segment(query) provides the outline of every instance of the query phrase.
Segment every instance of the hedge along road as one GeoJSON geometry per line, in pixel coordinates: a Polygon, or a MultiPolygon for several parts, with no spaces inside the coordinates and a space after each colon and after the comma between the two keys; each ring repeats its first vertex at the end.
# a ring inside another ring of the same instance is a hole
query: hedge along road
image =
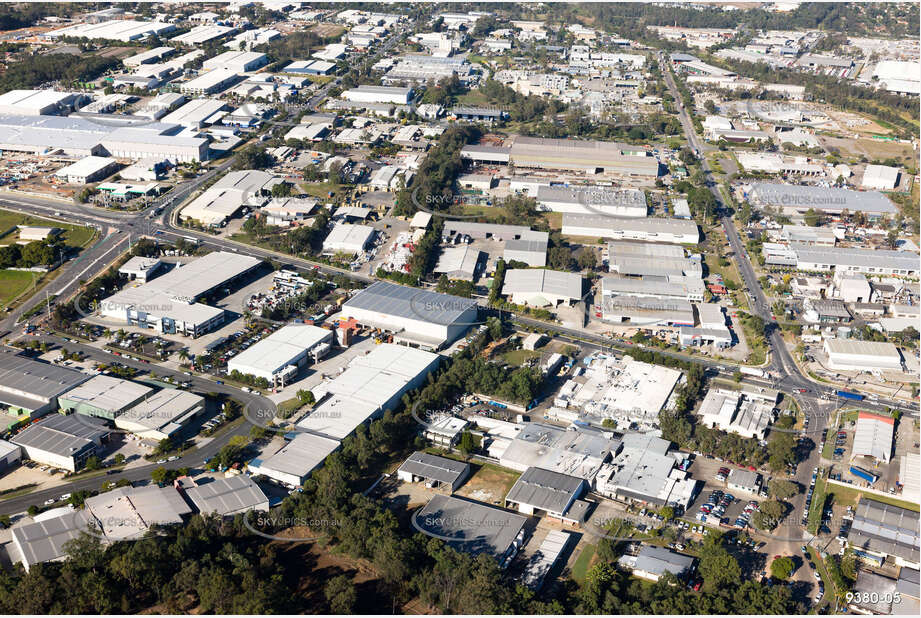
{"type": "MultiPolygon", "coordinates": [[[[14,514],[24,512],[32,505],[40,506],[47,499],[58,498],[61,494],[85,490],[98,490],[103,480],[115,482],[123,478],[133,482],[151,479],[151,473],[159,464],[152,463],[135,467],[110,475],[93,475],[65,484],[0,501],[0,514],[14,514]]],[[[256,406],[265,410],[275,410],[275,403],[259,394],[247,394],[235,388],[197,376],[187,376],[183,373],[158,366],[153,366],[117,356],[120,363],[142,371],[148,371],[155,367],[159,376],[171,376],[178,381],[191,381],[193,390],[202,393],[216,392],[227,395],[241,402],[245,406],[256,406]]],[[[235,436],[248,436],[251,424],[244,422],[229,429],[207,443],[184,455],[169,464],[174,468],[200,468],[205,461],[213,457],[235,436]]],[[[111,362],[113,357],[92,346],[77,342],[71,342],[66,344],[69,351],[85,353],[89,358],[102,362],[111,362]]],[[[33,339],[56,345],[61,343],[59,338],[51,336],[42,336],[33,339]]]]}

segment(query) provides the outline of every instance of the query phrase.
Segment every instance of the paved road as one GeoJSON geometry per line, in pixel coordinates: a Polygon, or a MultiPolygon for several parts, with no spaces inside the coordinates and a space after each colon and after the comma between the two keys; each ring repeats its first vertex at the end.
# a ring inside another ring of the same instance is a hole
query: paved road
{"type": "MultiPolygon", "coordinates": [[[[813,468],[821,465],[818,446],[836,407],[835,403],[821,399],[821,394],[831,395],[832,388],[818,385],[802,373],[790,353],[770,309],[744,245],[735,227],[706,157],[707,152],[712,149],[699,139],[687,109],[681,106],[678,113],[690,147],[698,154],[705,179],[717,203],[721,223],[734,254],[734,259],[750,299],[751,310],[767,324],[766,337],[770,352],[768,366],[778,388],[791,395],[805,415],[810,418],[810,437],[815,446],[799,464],[794,480],[804,487],[808,487],[813,468]]],[[[791,500],[792,510],[784,523],[774,530],[770,546],[771,551],[796,557],[802,555],[798,547],[812,539],[800,522],[805,503],[805,494],[799,494],[791,500]]],[[[659,55],[668,87],[677,101],[682,100],[663,55],[659,55]]],[[[794,578],[799,581],[815,583],[808,569],[800,568],[794,578]]]]}
{"type": "MultiPolygon", "coordinates": [[[[249,418],[270,418],[276,411],[275,403],[256,393],[249,394],[234,388],[197,375],[192,376],[158,365],[151,365],[117,356],[118,362],[144,372],[154,370],[159,377],[172,376],[176,381],[191,381],[191,391],[199,394],[220,393],[238,400],[247,408],[249,418]],[[258,411],[267,411],[263,415],[258,411]]],[[[25,495],[0,501],[0,513],[11,514],[24,512],[30,505],[41,505],[46,499],[59,497],[62,493],[83,490],[98,490],[103,482],[124,479],[132,481],[150,480],[151,471],[160,466],[154,462],[143,466],[133,467],[113,475],[96,475],[52,488],[33,492],[25,495]]],[[[248,435],[251,427],[250,422],[244,421],[206,444],[168,464],[168,468],[195,467],[201,468],[203,462],[216,454],[233,436],[248,435]]],[[[93,360],[110,363],[114,357],[93,346],[72,341],[65,343],[62,338],[51,334],[28,338],[46,342],[52,346],[65,346],[70,351],[80,351],[93,360]]]]}

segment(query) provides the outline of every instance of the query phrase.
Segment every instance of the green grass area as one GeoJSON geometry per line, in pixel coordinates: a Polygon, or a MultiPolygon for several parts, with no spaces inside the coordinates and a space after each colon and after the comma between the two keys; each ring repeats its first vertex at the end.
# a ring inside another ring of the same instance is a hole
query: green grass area
{"type": "Polygon", "coordinates": [[[880,502],[917,512],[919,511],[919,506],[915,504],[887,495],[880,495],[862,492],[859,488],[846,487],[835,484],[827,484],[826,493],[832,496],[835,504],[846,506],[856,506],[857,503],[861,496],[880,502]]]}
{"type": "Polygon", "coordinates": [[[834,598],[834,583],[829,576],[823,559],[820,552],[811,546],[807,545],[807,550],[809,558],[815,565],[824,586],[825,593],[822,600],[822,604],[834,598]]]}
{"type": "Polygon", "coordinates": [[[334,184],[330,182],[323,182],[321,183],[302,183],[301,186],[305,193],[313,197],[321,199],[334,199],[343,195],[348,191],[348,187],[344,185],[334,184]],[[329,192],[333,192],[333,198],[329,197],[329,192]]]}
{"type": "Polygon", "coordinates": [[[0,306],[5,306],[24,293],[32,286],[33,280],[37,281],[42,275],[42,273],[34,273],[26,271],[0,270],[0,306]]]}
{"type": "Polygon", "coordinates": [[[540,357],[541,353],[536,351],[520,349],[518,350],[513,350],[502,354],[502,358],[508,363],[514,365],[522,365],[531,358],[540,357]]]}
{"type": "Polygon", "coordinates": [[[585,581],[590,564],[596,550],[596,546],[587,544],[583,548],[579,556],[573,565],[571,571],[572,579],[581,584],[585,581]]]}
{"type": "Polygon", "coordinates": [[[825,443],[822,453],[822,457],[826,459],[831,459],[834,453],[835,445],[835,437],[837,433],[837,427],[830,427],[827,431],[825,443]]]}
{"type": "Polygon", "coordinates": [[[812,534],[816,534],[820,525],[826,497],[826,477],[821,473],[816,480],[813,497],[808,515],[807,526],[807,530],[812,534]]]}
{"type": "Polygon", "coordinates": [[[456,97],[456,105],[462,105],[480,107],[487,107],[491,105],[489,100],[480,90],[472,90],[456,97]]]}
{"type": "Polygon", "coordinates": [[[18,225],[45,227],[55,227],[63,230],[63,239],[68,246],[80,248],[85,247],[95,236],[96,228],[63,223],[56,221],[23,214],[17,212],[0,209],[0,232],[3,236],[0,241],[8,241],[16,237],[17,233],[14,228],[18,225]]]}
{"type": "Polygon", "coordinates": [[[303,405],[297,397],[295,397],[281,402],[276,405],[277,409],[277,414],[279,417],[288,418],[293,412],[297,410],[303,405]]]}

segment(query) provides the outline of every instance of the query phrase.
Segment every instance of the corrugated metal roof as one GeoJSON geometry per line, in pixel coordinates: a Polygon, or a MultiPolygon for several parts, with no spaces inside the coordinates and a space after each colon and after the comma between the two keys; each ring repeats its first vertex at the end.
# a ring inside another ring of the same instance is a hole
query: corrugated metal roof
{"type": "Polygon", "coordinates": [[[527,505],[549,512],[563,514],[570,503],[578,497],[585,482],[583,479],[553,471],[535,467],[529,467],[519,478],[506,496],[506,501],[518,504],[527,505]]]}
{"type": "Polygon", "coordinates": [[[269,499],[251,478],[242,475],[238,475],[227,478],[215,479],[207,483],[189,488],[186,493],[201,513],[215,513],[219,515],[233,514],[257,508],[267,508],[269,499]]]}
{"type": "Polygon", "coordinates": [[[456,482],[458,478],[464,474],[470,465],[455,460],[426,453],[417,450],[400,466],[399,470],[407,472],[417,476],[451,485],[456,482]]]}

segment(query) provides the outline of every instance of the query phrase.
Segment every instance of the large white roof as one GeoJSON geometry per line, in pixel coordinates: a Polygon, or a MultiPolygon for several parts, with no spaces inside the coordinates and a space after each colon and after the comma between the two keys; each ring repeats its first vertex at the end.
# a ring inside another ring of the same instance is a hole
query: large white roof
{"type": "Polygon", "coordinates": [[[331,330],[311,325],[290,324],[285,326],[241,353],[230,361],[229,368],[238,370],[244,373],[253,373],[253,370],[260,372],[275,373],[294,361],[305,352],[331,336],[331,330]]]}
{"type": "Polygon", "coordinates": [[[852,457],[869,456],[881,461],[888,462],[892,452],[894,429],[894,422],[892,418],[866,412],[859,412],[852,450],[852,457]]]}

